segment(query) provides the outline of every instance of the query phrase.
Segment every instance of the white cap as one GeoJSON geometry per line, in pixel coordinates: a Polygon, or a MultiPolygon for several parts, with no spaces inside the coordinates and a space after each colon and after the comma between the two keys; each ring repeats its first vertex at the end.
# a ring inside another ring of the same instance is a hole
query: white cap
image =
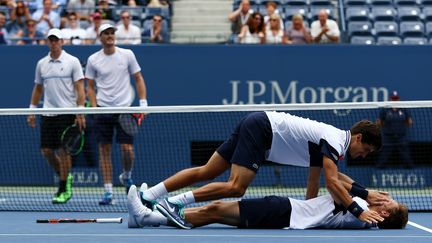
{"type": "Polygon", "coordinates": [[[52,28],[54,29],[50,29],[47,35],[47,38],[51,36],[54,36],[58,38],[59,39],[63,39],[63,36],[61,30],[56,28],[52,28]]]}
{"type": "Polygon", "coordinates": [[[106,30],[111,28],[114,29],[115,32],[117,29],[116,27],[110,24],[103,24],[99,27],[98,34],[99,35],[101,35],[102,32],[106,30]]]}

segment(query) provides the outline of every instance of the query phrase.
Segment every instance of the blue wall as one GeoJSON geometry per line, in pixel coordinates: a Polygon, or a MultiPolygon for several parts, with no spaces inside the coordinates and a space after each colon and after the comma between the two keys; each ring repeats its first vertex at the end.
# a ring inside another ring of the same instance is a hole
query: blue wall
{"type": "MultiPolygon", "coordinates": [[[[148,98],[150,105],[180,105],[274,103],[303,103],[316,102],[379,101],[386,100],[391,90],[398,89],[403,100],[431,100],[430,61],[432,46],[255,46],[161,45],[155,46],[148,45],[132,47],[142,68],[148,91],[148,98]]],[[[216,117],[206,114],[201,118],[214,123],[201,124],[199,119],[181,115],[175,116],[167,116],[151,115],[145,122],[144,126],[137,139],[137,162],[135,168],[137,178],[145,178],[151,185],[179,170],[190,166],[189,141],[206,140],[224,140],[244,113],[227,118],[216,117]]],[[[0,133],[4,139],[0,139],[1,164],[6,164],[0,172],[0,184],[52,184],[53,179],[52,172],[38,151],[39,137],[39,130],[27,127],[24,117],[6,117],[0,119],[0,133]],[[20,178],[29,178],[25,182],[20,178]]],[[[33,84],[35,63],[48,52],[47,47],[28,46],[18,47],[14,46],[8,47],[0,46],[0,66],[2,89],[0,89],[0,107],[7,108],[28,107],[33,84]]],[[[317,114],[299,113],[309,117],[331,123],[344,129],[348,129],[352,123],[360,118],[375,119],[375,114],[353,114],[348,117],[338,117],[328,111],[317,114]]],[[[66,46],[66,50],[80,59],[84,63],[90,54],[100,49],[100,46],[66,46]]],[[[414,140],[430,140],[431,132],[427,123],[415,129],[427,132],[415,132],[414,140]]],[[[366,184],[380,186],[384,180],[381,174],[373,177],[363,177],[366,184]]],[[[83,178],[97,172],[97,169],[76,169],[76,177],[84,170],[83,178]]],[[[119,173],[118,154],[114,154],[115,173],[119,173]]],[[[88,182],[83,179],[82,184],[100,183],[100,178],[94,181],[90,178],[88,182]]],[[[260,177],[256,182],[268,184],[272,182],[260,177]]],[[[262,169],[268,171],[267,178],[272,176],[273,171],[270,167],[262,169]]],[[[427,181],[412,187],[420,187],[432,182],[427,181]]],[[[296,182],[285,177],[291,185],[296,182]]],[[[370,171],[363,171],[364,175],[371,175],[370,171]]]]}
{"type": "MultiPolygon", "coordinates": [[[[160,45],[131,46],[142,68],[149,92],[149,105],[182,105],[258,103],[292,103],[362,101],[377,101],[386,100],[388,93],[395,89],[399,90],[403,100],[424,100],[431,99],[430,67],[429,63],[432,46],[266,46],[254,46],[160,45]]],[[[34,76],[34,70],[37,60],[48,53],[47,47],[33,46],[14,46],[8,47],[0,46],[0,60],[1,80],[4,85],[0,92],[0,107],[6,108],[28,107],[34,76]]],[[[100,49],[100,46],[68,46],[64,48],[85,63],[90,54],[100,49]]]]}

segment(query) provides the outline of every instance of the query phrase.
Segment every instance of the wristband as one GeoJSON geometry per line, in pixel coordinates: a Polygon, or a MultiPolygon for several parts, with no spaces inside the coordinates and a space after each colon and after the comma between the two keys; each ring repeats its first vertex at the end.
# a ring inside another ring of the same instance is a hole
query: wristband
{"type": "Polygon", "coordinates": [[[355,182],[353,182],[352,185],[350,192],[352,195],[357,196],[365,200],[366,200],[368,196],[368,192],[364,187],[359,184],[355,182]]]}
{"type": "Polygon", "coordinates": [[[147,107],[148,105],[147,99],[141,99],[139,100],[140,106],[141,107],[147,107]]]}
{"type": "Polygon", "coordinates": [[[30,103],[29,108],[34,109],[32,108],[37,108],[37,105],[31,104],[30,103]]]}
{"type": "Polygon", "coordinates": [[[358,218],[364,210],[357,204],[358,203],[354,201],[348,206],[347,210],[356,217],[358,218]]]}

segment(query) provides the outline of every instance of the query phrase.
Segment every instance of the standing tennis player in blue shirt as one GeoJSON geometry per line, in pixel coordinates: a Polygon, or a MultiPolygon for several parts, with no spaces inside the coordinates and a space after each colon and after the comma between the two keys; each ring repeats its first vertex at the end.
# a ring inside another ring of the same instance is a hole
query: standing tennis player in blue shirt
{"type": "MultiPolygon", "coordinates": [[[[216,151],[204,166],[183,170],[162,182],[147,190],[145,184],[141,189],[143,202],[150,207],[159,198],[170,192],[198,182],[211,180],[231,168],[230,179],[226,182],[213,182],[194,190],[167,199],[161,200],[156,204],[157,209],[181,228],[191,228],[182,215],[184,205],[197,202],[233,197],[242,197],[262,164],[266,160],[281,164],[310,167],[306,199],[313,198],[318,194],[321,169],[324,169],[326,187],[335,200],[339,200],[350,212],[361,220],[370,223],[383,220],[376,211],[365,211],[355,202],[344,188],[339,178],[342,174],[338,172],[337,163],[349,153],[353,158],[364,157],[371,153],[380,149],[382,145],[380,130],[377,125],[369,121],[364,120],[357,123],[348,131],[341,130],[327,124],[295,116],[287,113],[273,112],[256,112],[248,115],[240,121],[235,130],[231,135],[216,151]]],[[[387,193],[374,191],[367,192],[355,183],[352,194],[364,197],[371,204],[383,203],[389,201],[387,193]]]]}

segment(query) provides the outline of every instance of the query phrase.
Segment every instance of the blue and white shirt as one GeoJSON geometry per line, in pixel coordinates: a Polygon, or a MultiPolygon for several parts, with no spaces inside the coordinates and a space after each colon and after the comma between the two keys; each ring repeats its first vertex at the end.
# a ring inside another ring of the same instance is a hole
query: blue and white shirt
{"type": "MultiPolygon", "coordinates": [[[[302,229],[317,228],[340,229],[358,229],[371,228],[372,225],[362,221],[346,210],[338,210],[332,197],[330,194],[307,200],[298,200],[290,198],[292,209],[290,219],[290,225],[289,229],[302,229]]],[[[354,197],[353,200],[358,203],[360,207],[366,211],[369,210],[367,202],[359,197],[354,197]]]]}
{"type": "Polygon", "coordinates": [[[273,162],[281,164],[305,167],[315,166],[322,167],[323,155],[331,159],[336,163],[344,157],[348,149],[350,143],[351,135],[350,131],[344,131],[327,124],[281,112],[266,112],[271,124],[273,136],[271,148],[267,152],[266,159],[273,162]]]}
{"type": "Polygon", "coordinates": [[[84,78],[82,67],[78,58],[74,57],[63,50],[57,61],[51,58],[50,54],[38,61],[35,73],[35,83],[43,85],[44,89],[44,108],[68,108],[77,106],[77,95],[75,89],[74,83],[84,78]]]}

